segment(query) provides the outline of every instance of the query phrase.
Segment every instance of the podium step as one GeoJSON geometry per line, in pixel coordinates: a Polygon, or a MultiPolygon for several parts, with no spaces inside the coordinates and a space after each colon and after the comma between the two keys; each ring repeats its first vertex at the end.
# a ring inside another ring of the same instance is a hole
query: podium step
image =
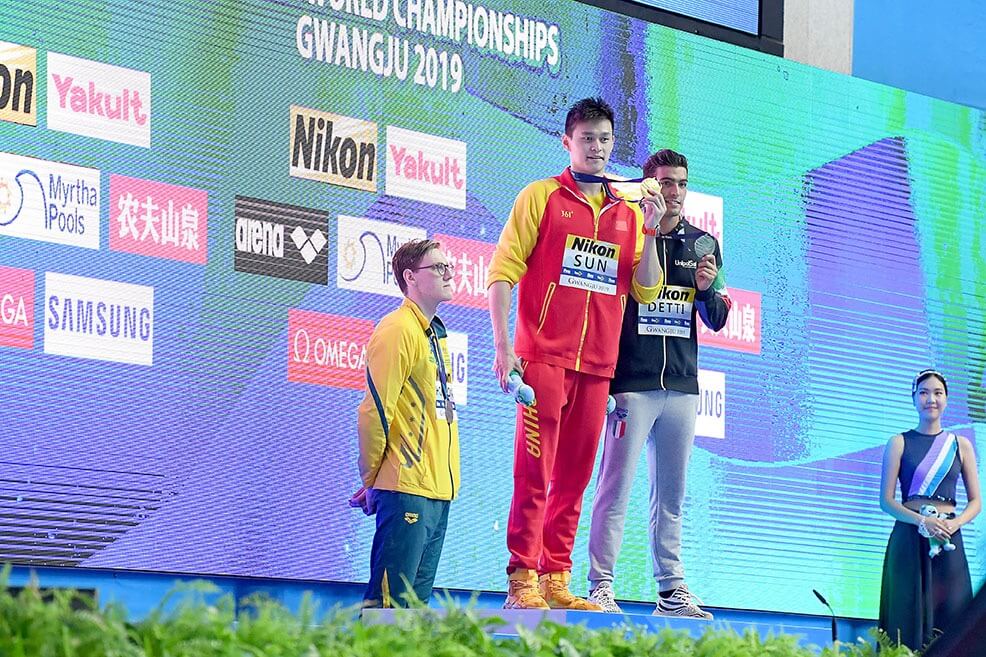
{"type": "MultiPolygon", "coordinates": [[[[709,621],[696,619],[661,616],[654,616],[648,613],[631,613],[617,614],[594,612],[559,610],[510,610],[490,608],[474,608],[471,612],[480,618],[500,618],[506,623],[491,629],[492,636],[515,639],[518,635],[518,628],[533,630],[544,620],[563,625],[581,625],[594,630],[625,628],[634,631],[658,633],[666,629],[686,632],[696,639],[708,630],[732,630],[741,635],[749,631],[754,632],[763,639],[781,634],[793,635],[801,646],[819,648],[831,643],[831,633],[827,625],[799,623],[797,619],[781,615],[773,622],[762,619],[748,620],[732,617],[709,621]]],[[[425,614],[445,615],[446,610],[441,608],[425,609],[365,609],[362,615],[363,622],[368,624],[393,623],[410,616],[425,614]]],[[[845,641],[855,641],[856,637],[840,637],[845,641]]]]}

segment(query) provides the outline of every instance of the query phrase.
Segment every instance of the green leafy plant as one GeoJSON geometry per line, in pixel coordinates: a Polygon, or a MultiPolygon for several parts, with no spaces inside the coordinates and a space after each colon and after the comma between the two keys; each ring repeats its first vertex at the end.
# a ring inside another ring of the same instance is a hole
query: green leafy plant
{"type": "Polygon", "coordinates": [[[219,596],[218,588],[204,581],[176,587],[147,618],[131,624],[121,606],[111,604],[100,607],[92,600],[70,590],[42,594],[35,579],[15,595],[8,587],[10,567],[0,570],[0,655],[6,657],[645,657],[835,657],[877,657],[876,643],[880,645],[879,657],[914,657],[909,649],[893,645],[886,635],[874,635],[874,642],[861,642],[816,650],[800,646],[794,636],[778,635],[763,638],[751,631],[741,634],[731,630],[709,630],[696,639],[681,631],[650,632],[630,625],[602,630],[544,622],[534,629],[518,628],[516,638],[495,635],[505,624],[502,619],[479,616],[473,603],[461,607],[446,596],[442,610],[428,610],[417,600],[410,600],[417,612],[399,615],[393,624],[368,624],[358,620],[358,610],[335,607],[323,614],[307,596],[296,613],[261,595],[248,598],[238,608],[231,596],[219,596]]]}

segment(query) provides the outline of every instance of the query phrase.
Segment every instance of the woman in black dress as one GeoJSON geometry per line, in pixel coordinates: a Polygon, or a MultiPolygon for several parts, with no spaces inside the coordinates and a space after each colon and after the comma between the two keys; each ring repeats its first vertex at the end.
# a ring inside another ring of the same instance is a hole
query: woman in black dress
{"type": "Polygon", "coordinates": [[[912,386],[912,398],[919,417],[917,428],[891,437],[884,454],[881,485],[881,508],[896,519],[887,547],[883,571],[879,625],[892,639],[915,650],[922,648],[961,615],[972,599],[971,581],[960,529],[978,515],[981,508],[979,480],[973,445],[966,437],[942,431],[941,418],[947,404],[947,382],[942,374],[934,370],[924,370],[915,377],[912,386]],[[931,558],[929,538],[950,540],[956,548],[931,558]],[[961,475],[967,494],[967,506],[956,515],[956,484],[961,475]],[[934,505],[940,517],[920,515],[922,505],[934,505]],[[897,501],[894,490],[900,481],[901,501],[897,501]]]}

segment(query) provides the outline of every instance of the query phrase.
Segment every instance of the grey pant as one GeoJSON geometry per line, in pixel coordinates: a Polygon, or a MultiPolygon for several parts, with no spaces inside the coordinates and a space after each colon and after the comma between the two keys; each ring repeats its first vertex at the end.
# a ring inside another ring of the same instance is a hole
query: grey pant
{"type": "Polygon", "coordinates": [[[617,411],[608,417],[602,458],[592,510],[589,549],[590,567],[589,578],[592,589],[602,582],[612,582],[614,569],[623,539],[625,518],[630,494],[641,450],[646,440],[650,480],[650,510],[649,535],[654,574],[660,591],[668,591],[684,583],[684,571],[680,558],[682,515],[688,461],[694,441],[698,396],[675,391],[655,390],[616,394],[617,411]],[[621,410],[626,410],[625,431],[620,435],[621,410]]]}

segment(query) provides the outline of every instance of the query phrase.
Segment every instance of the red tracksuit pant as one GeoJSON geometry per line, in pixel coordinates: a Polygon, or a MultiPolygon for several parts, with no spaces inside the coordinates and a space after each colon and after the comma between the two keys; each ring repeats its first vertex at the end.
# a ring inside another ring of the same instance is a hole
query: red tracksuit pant
{"type": "Polygon", "coordinates": [[[610,379],[536,362],[528,362],[525,367],[524,380],[535,390],[536,404],[531,407],[518,406],[515,440],[514,488],[507,528],[507,544],[510,555],[508,574],[519,568],[537,570],[539,574],[571,570],[571,559],[585,488],[590,480],[605,413],[610,379]]]}

